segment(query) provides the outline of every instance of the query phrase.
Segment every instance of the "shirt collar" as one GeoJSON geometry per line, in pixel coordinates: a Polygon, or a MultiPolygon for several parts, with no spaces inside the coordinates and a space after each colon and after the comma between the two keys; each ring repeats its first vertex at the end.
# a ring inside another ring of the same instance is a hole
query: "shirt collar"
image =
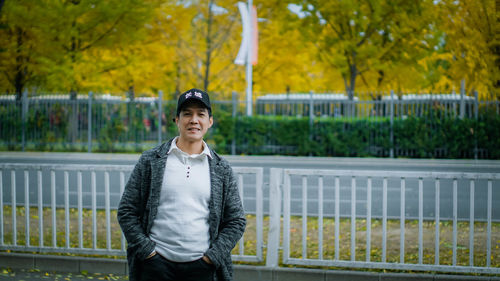
{"type": "Polygon", "coordinates": [[[184,154],[188,156],[192,156],[194,158],[199,157],[203,155],[205,155],[211,158],[212,158],[211,152],[207,144],[203,141],[202,140],[203,151],[199,154],[189,155],[185,152],[178,148],[176,144],[178,137],[178,136],[172,140],[170,148],[167,154],[169,154],[173,151],[176,151],[182,154],[184,154]]]}

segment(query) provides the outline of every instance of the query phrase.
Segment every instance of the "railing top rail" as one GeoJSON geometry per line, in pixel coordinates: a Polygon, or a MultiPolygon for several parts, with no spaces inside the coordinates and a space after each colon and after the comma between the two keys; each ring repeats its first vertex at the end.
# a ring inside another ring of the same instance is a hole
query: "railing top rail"
{"type": "MultiPolygon", "coordinates": [[[[36,170],[51,170],[74,171],[122,171],[127,172],[131,171],[134,167],[134,165],[117,165],[95,164],[90,165],[86,164],[38,164],[16,163],[0,163],[0,170],[5,169],[16,169],[21,170],[25,169],[36,170]]],[[[241,174],[252,174],[263,173],[263,167],[233,167],[234,171],[241,174]]]]}
{"type": "Polygon", "coordinates": [[[420,171],[386,171],[368,170],[364,171],[354,170],[327,170],[305,169],[284,169],[284,173],[288,175],[317,176],[342,176],[365,177],[390,178],[428,178],[451,179],[500,179],[500,173],[486,173],[464,172],[442,172],[420,171]]]}
{"type": "MultiPolygon", "coordinates": [[[[393,178],[428,178],[451,179],[488,179],[493,180],[500,179],[500,173],[455,172],[443,172],[421,171],[391,171],[369,170],[362,171],[356,170],[343,170],[311,169],[284,169],[284,173],[290,175],[315,176],[341,176],[364,177],[393,178]]],[[[135,165],[114,165],[94,164],[90,165],[84,164],[37,164],[15,163],[0,163],[0,169],[23,169],[40,170],[45,169],[54,170],[77,171],[131,171],[135,165]]],[[[263,167],[234,167],[233,169],[239,173],[262,173],[263,167]]]]}
{"type": "Polygon", "coordinates": [[[46,169],[53,170],[76,171],[131,171],[135,165],[114,165],[94,164],[90,165],[86,164],[36,164],[14,163],[0,163],[0,169],[26,169],[39,170],[46,169]]]}
{"type": "Polygon", "coordinates": [[[261,167],[232,167],[234,171],[243,174],[250,174],[263,173],[263,168],[261,167]]]}

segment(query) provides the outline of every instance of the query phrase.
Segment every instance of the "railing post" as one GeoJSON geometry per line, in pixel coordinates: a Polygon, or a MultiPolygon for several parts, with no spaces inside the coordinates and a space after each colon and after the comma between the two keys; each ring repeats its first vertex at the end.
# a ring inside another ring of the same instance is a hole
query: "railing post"
{"type": "Polygon", "coordinates": [[[88,153],[91,153],[92,143],[92,101],[93,93],[91,92],[89,92],[88,97],[88,153]]]}
{"type": "Polygon", "coordinates": [[[478,93],[475,89],[474,93],[475,101],[475,118],[477,121],[478,117],[479,104],[478,97],[478,93]]]}
{"type": "Polygon", "coordinates": [[[276,267],[278,266],[280,239],[280,234],[281,226],[280,228],[281,210],[281,190],[283,169],[277,168],[270,168],[270,180],[269,203],[269,210],[270,214],[269,225],[268,239],[267,246],[267,250],[266,267],[276,267]]]}
{"type": "Polygon", "coordinates": [[[393,129],[394,115],[394,92],[392,89],[390,92],[390,134],[390,141],[391,145],[390,150],[390,158],[394,158],[394,133],[393,129]]]}
{"type": "Polygon", "coordinates": [[[476,123],[474,134],[475,145],[474,154],[474,159],[478,160],[478,143],[477,138],[479,126],[478,125],[478,112],[479,108],[478,97],[478,93],[475,89],[474,94],[475,101],[474,99],[475,104],[474,108],[475,120],[475,125],[476,123]]]}
{"type": "Polygon", "coordinates": [[[463,79],[461,80],[460,95],[460,119],[463,119],[465,116],[465,99],[464,101],[465,95],[465,79],[463,79]]]}
{"type": "MultiPolygon", "coordinates": [[[[309,94],[309,140],[311,143],[312,145],[313,136],[313,131],[314,113],[314,106],[313,95],[313,91],[310,91],[309,94]]],[[[309,151],[309,156],[312,156],[312,151],[309,151]]],[[[311,148],[313,146],[311,145],[310,145],[311,148]]]]}
{"type": "MultiPolygon", "coordinates": [[[[452,105],[453,117],[456,118],[457,114],[457,104],[454,100],[450,102],[451,107],[452,105]]],[[[454,98],[456,95],[456,93],[454,89],[453,89],[451,93],[454,98]]]]}
{"type": "Polygon", "coordinates": [[[24,90],[22,94],[22,98],[21,103],[22,101],[22,108],[21,106],[22,112],[22,151],[25,151],[26,141],[26,125],[27,121],[28,101],[28,94],[27,90],[24,90]]]}
{"type": "Polygon", "coordinates": [[[159,90],[158,103],[158,142],[159,146],[162,142],[162,103],[163,91],[161,90],[159,90]]]}
{"type": "MultiPolygon", "coordinates": [[[[238,93],[234,91],[232,93],[232,116],[233,122],[236,122],[237,111],[238,101],[238,93]]],[[[233,128],[233,135],[231,145],[231,154],[234,155],[236,154],[236,139],[235,141],[236,135],[234,131],[235,129],[235,125],[233,128]]]]}

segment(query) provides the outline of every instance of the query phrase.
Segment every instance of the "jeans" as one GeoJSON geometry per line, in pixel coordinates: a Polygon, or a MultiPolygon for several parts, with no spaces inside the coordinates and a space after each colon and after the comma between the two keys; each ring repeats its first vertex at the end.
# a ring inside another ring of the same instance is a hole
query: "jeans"
{"type": "Polygon", "coordinates": [[[215,267],[207,263],[200,258],[200,259],[190,262],[176,262],[170,261],[158,254],[157,254],[152,257],[147,259],[142,262],[141,275],[141,281],[151,281],[155,280],[162,281],[213,281],[213,277],[215,273],[215,267]]]}

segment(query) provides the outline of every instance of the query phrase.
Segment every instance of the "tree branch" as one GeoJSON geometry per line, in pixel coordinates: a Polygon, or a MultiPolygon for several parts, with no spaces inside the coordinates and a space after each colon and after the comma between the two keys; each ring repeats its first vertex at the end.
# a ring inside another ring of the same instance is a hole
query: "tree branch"
{"type": "Polygon", "coordinates": [[[365,78],[363,74],[363,72],[359,71],[358,72],[358,73],[366,87],[369,88],[369,85],[365,78]]]}
{"type": "Polygon", "coordinates": [[[80,51],[84,51],[90,48],[104,38],[105,38],[105,36],[112,32],[116,26],[121,20],[124,17],[125,13],[122,13],[111,26],[110,28],[97,37],[97,39],[87,45],[87,46],[80,48],[80,51]]]}
{"type": "Polygon", "coordinates": [[[0,16],[1,14],[1,13],[5,0],[0,0],[0,16]]]}

